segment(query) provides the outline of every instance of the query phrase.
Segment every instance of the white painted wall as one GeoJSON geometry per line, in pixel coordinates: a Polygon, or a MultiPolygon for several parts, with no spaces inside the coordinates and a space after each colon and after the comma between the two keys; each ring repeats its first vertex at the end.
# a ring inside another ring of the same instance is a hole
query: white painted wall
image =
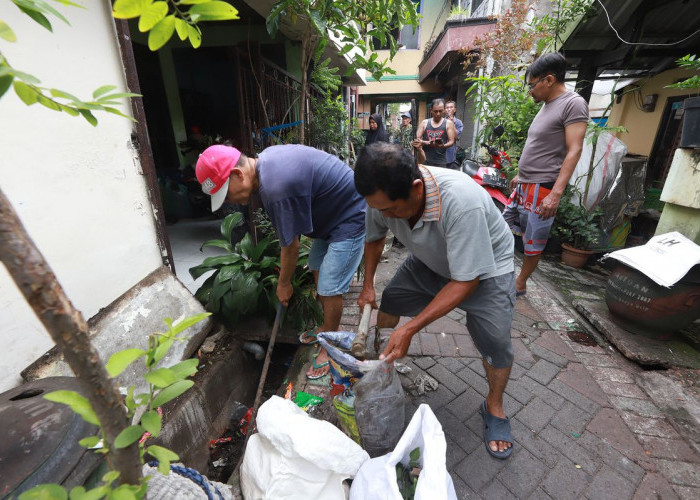
{"type": "MultiPolygon", "coordinates": [[[[27,108],[10,89],[0,100],[0,185],[14,206],[30,236],[48,261],[72,302],[87,319],[127,290],[162,263],[156,237],[154,219],[137,156],[130,144],[130,135],[134,125],[129,120],[106,113],[98,113],[98,127],[91,126],[83,119],[52,111],[37,104],[27,108]]],[[[0,40],[0,49],[13,67],[40,78],[43,86],[61,89],[87,100],[100,85],[113,84],[123,91],[126,85],[108,2],[83,2],[85,9],[56,7],[69,19],[71,27],[52,18],[53,34],[42,28],[22,13],[10,2],[0,2],[0,18],[11,26],[19,38],[14,44],[0,40]]],[[[54,344],[19,293],[4,267],[0,263],[0,392],[22,383],[18,373],[54,344]]],[[[130,108],[125,101],[122,110],[129,113],[130,108]]]]}

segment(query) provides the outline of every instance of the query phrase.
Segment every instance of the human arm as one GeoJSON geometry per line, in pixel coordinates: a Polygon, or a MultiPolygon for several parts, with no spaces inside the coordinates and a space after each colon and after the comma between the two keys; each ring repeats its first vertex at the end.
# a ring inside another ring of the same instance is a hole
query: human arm
{"type": "Polygon", "coordinates": [[[385,238],[383,237],[375,241],[365,243],[364,254],[364,274],[363,287],[358,300],[358,304],[362,310],[365,304],[370,304],[373,308],[377,309],[376,299],[376,295],[374,287],[374,279],[384,246],[385,242],[385,238]]]}
{"type": "Polygon", "coordinates": [[[419,164],[424,164],[426,161],[426,157],[425,152],[422,147],[422,142],[420,139],[416,139],[412,142],[412,146],[414,147],[416,163],[419,164]]]}
{"type": "Polygon", "coordinates": [[[281,257],[280,274],[276,291],[279,301],[286,307],[293,294],[293,288],[291,284],[291,279],[297,264],[300,241],[298,236],[292,240],[291,245],[281,248],[281,257]]]}
{"type": "Polygon", "coordinates": [[[547,219],[555,215],[565,188],[574,171],[581,154],[587,126],[586,122],[569,123],[565,128],[565,140],[567,149],[567,153],[561,167],[559,174],[551,191],[542,201],[539,208],[541,219],[547,219]]]}
{"type": "Polygon", "coordinates": [[[416,134],[416,138],[414,142],[414,147],[419,147],[415,145],[417,140],[421,145],[428,145],[431,143],[428,141],[424,141],[422,138],[427,126],[426,124],[427,120],[422,120],[424,121],[421,121],[417,129],[416,134]]]}
{"type": "Polygon", "coordinates": [[[448,148],[454,145],[457,138],[457,134],[454,122],[451,120],[446,120],[446,131],[448,140],[441,145],[437,146],[444,149],[448,148]]]}
{"type": "Polygon", "coordinates": [[[479,278],[469,281],[459,281],[451,280],[444,286],[427,306],[415,317],[407,323],[397,328],[393,331],[386,347],[380,357],[388,363],[406,356],[412,339],[415,334],[430,323],[447,314],[474,292],[479,284],[479,278]]]}

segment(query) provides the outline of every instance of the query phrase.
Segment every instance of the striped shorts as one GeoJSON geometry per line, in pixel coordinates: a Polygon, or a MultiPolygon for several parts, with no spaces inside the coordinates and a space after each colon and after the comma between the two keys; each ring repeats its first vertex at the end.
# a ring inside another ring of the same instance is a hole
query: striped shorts
{"type": "Polygon", "coordinates": [[[525,255],[540,255],[545,247],[555,218],[541,219],[539,214],[541,201],[551,192],[552,183],[541,184],[537,183],[519,183],[509,198],[509,202],[502,215],[515,235],[522,235],[525,255]]]}

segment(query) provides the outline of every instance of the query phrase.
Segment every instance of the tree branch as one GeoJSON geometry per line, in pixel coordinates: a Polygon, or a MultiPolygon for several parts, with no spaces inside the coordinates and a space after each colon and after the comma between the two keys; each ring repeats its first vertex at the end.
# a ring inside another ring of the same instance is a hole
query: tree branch
{"type": "Polygon", "coordinates": [[[88,337],[88,327],[80,312],[73,307],[49,266],[28,235],[9,201],[0,188],[0,259],[29,304],[63,354],[64,358],[76,376],[87,383],[92,389],[87,396],[99,420],[110,450],[110,458],[115,471],[119,471],[121,483],[138,484],[141,477],[141,464],[137,443],[122,449],[115,449],[112,444],[117,435],[129,425],[119,392],[107,373],[88,337]]]}

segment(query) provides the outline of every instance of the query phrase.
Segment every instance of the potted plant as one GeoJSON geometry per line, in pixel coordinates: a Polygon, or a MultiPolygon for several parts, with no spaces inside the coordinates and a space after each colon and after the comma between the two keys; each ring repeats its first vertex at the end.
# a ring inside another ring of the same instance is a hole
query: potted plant
{"type": "MultiPolygon", "coordinates": [[[[562,239],[562,262],[576,268],[583,267],[593,252],[589,248],[599,240],[599,217],[601,212],[598,207],[591,211],[581,204],[572,201],[573,194],[577,191],[575,187],[568,185],[561,199],[551,234],[562,239]]],[[[582,196],[578,196],[578,200],[582,200],[582,196]]]]}

